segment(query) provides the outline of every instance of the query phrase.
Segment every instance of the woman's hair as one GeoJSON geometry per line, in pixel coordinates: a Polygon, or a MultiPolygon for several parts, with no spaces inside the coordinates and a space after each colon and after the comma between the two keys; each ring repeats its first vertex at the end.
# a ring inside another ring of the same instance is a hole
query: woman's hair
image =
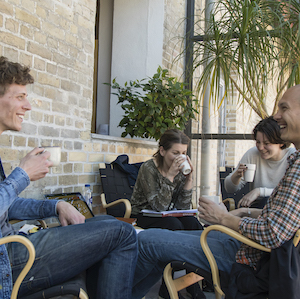
{"type": "Polygon", "coordinates": [[[33,77],[31,76],[29,67],[24,66],[18,63],[13,62],[9,61],[6,57],[2,56],[0,56],[0,96],[3,96],[6,92],[9,86],[9,85],[14,84],[23,85],[32,84],[34,81],[33,77]]]}
{"type": "Polygon", "coordinates": [[[278,124],[273,118],[272,116],[262,120],[254,127],[253,132],[253,136],[256,141],[257,132],[261,132],[261,133],[265,134],[270,143],[275,144],[283,144],[280,149],[284,149],[290,146],[290,143],[288,142],[283,141],[280,136],[280,128],[278,124]]]}
{"type": "Polygon", "coordinates": [[[190,138],[185,134],[181,131],[177,129],[170,129],[166,131],[165,131],[163,135],[161,137],[159,141],[158,150],[153,156],[156,160],[159,169],[160,168],[161,168],[163,164],[163,156],[161,156],[160,151],[160,147],[162,146],[166,151],[170,149],[175,143],[184,144],[188,145],[190,141],[190,138]]]}

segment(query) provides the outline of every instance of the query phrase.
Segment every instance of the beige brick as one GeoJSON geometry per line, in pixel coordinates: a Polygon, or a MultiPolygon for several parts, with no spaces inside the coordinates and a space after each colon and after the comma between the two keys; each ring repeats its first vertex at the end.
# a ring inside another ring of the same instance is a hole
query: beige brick
{"type": "Polygon", "coordinates": [[[37,122],[42,122],[43,120],[43,114],[44,116],[43,112],[35,111],[31,111],[31,119],[37,122]]]}
{"type": "Polygon", "coordinates": [[[72,23],[70,26],[70,33],[76,35],[78,35],[78,28],[76,24],[72,23]]]}
{"type": "Polygon", "coordinates": [[[34,148],[39,146],[39,142],[37,138],[30,138],[32,137],[28,138],[28,147],[34,148]]]}
{"type": "Polygon", "coordinates": [[[84,166],[84,173],[91,173],[93,170],[93,164],[89,164],[85,163],[84,166]]]}
{"type": "MultiPolygon", "coordinates": [[[[20,63],[30,67],[32,67],[32,59],[33,59],[32,55],[29,54],[31,53],[20,53],[19,61],[20,63]]],[[[29,85],[27,89],[29,94],[31,93],[30,88],[28,88],[33,86],[31,85],[29,85]]]]}
{"type": "Polygon", "coordinates": [[[44,22],[43,25],[43,29],[45,32],[46,33],[55,38],[60,40],[64,40],[65,36],[65,31],[61,29],[54,25],[47,22],[44,22]]]}
{"type": "Polygon", "coordinates": [[[55,124],[60,126],[64,126],[65,124],[65,117],[61,116],[56,116],[55,119],[55,124]]]}
{"type": "Polygon", "coordinates": [[[94,26],[92,21],[85,18],[81,15],[78,15],[78,25],[83,28],[85,28],[89,30],[93,31],[93,26],[94,26]]]}
{"type": "Polygon", "coordinates": [[[73,171],[73,164],[69,163],[68,163],[64,165],[63,166],[63,172],[66,173],[72,173],[73,171]]]}
{"type": "Polygon", "coordinates": [[[55,64],[47,63],[46,69],[48,73],[55,74],[57,73],[57,66],[55,64]]]}
{"type": "Polygon", "coordinates": [[[51,51],[47,48],[39,44],[31,42],[28,42],[28,51],[34,54],[38,55],[42,57],[50,60],[52,56],[52,55],[51,51]]]}
{"type": "Polygon", "coordinates": [[[84,146],[84,152],[91,152],[93,149],[93,144],[91,143],[85,143],[84,146]]]}
{"type": "Polygon", "coordinates": [[[104,154],[100,154],[94,153],[96,154],[89,154],[89,158],[88,161],[91,162],[99,162],[104,160],[104,154]]]}
{"type": "Polygon", "coordinates": [[[36,10],[36,15],[42,18],[42,19],[46,19],[47,17],[47,12],[43,7],[39,6],[39,2],[35,2],[37,3],[36,10]]]}
{"type": "Polygon", "coordinates": [[[13,161],[18,160],[19,150],[16,150],[8,148],[0,148],[0,156],[3,161],[13,161]]]}
{"type": "Polygon", "coordinates": [[[64,80],[62,80],[61,83],[61,88],[67,91],[69,91],[73,92],[77,94],[80,94],[80,85],[76,83],[70,81],[64,80]]]}
{"type": "Polygon", "coordinates": [[[80,135],[81,139],[85,140],[89,140],[90,138],[90,132],[86,132],[88,131],[84,132],[80,132],[80,135]]]}
{"type": "Polygon", "coordinates": [[[44,117],[44,121],[47,123],[52,123],[50,124],[54,123],[54,116],[53,115],[45,114],[44,117]]]}
{"type": "Polygon", "coordinates": [[[3,1],[1,1],[0,12],[7,15],[13,16],[13,6],[10,4],[3,1]]]}
{"type": "Polygon", "coordinates": [[[83,165],[86,165],[82,163],[74,163],[74,172],[77,173],[82,173],[83,171],[83,165]]]}
{"type": "Polygon", "coordinates": [[[43,32],[37,31],[39,32],[34,32],[34,41],[39,44],[44,45],[48,44],[47,43],[47,37],[44,33],[43,35],[43,32]]]}
{"type": "Polygon", "coordinates": [[[117,153],[119,154],[123,154],[124,152],[124,147],[122,146],[117,146],[117,153]]]}
{"type": "Polygon", "coordinates": [[[94,143],[93,146],[93,151],[96,152],[100,152],[101,150],[101,144],[99,143],[94,143]]]}
{"type": "Polygon", "coordinates": [[[45,67],[46,65],[45,61],[36,57],[34,59],[34,67],[39,70],[44,71],[45,71],[45,67]]]}
{"type": "Polygon", "coordinates": [[[104,152],[108,152],[108,144],[102,144],[102,148],[101,151],[104,152]]]}
{"type": "Polygon", "coordinates": [[[17,33],[19,29],[19,23],[16,21],[12,19],[7,19],[5,24],[5,28],[10,31],[14,33],[17,33]]]}
{"type": "Polygon", "coordinates": [[[0,39],[2,43],[24,50],[25,48],[25,40],[22,38],[21,38],[9,33],[0,31],[0,39]]]}
{"type": "Polygon", "coordinates": [[[40,84],[44,84],[49,85],[55,87],[59,87],[60,80],[56,77],[52,75],[50,75],[46,73],[39,73],[38,76],[38,81],[40,84]]]}
{"type": "Polygon", "coordinates": [[[87,154],[82,152],[70,152],[69,155],[69,160],[70,162],[74,161],[72,162],[77,162],[81,161],[82,162],[86,162],[87,160],[87,154]]]}
{"type": "Polygon", "coordinates": [[[53,100],[57,99],[57,89],[47,86],[45,88],[45,96],[50,99],[54,99],[53,100]]]}
{"type": "Polygon", "coordinates": [[[41,28],[40,21],[39,19],[32,14],[30,14],[21,9],[17,8],[16,9],[15,17],[20,20],[25,22],[39,29],[41,28]]]}
{"type": "Polygon", "coordinates": [[[105,157],[105,163],[110,163],[114,161],[117,157],[119,155],[106,154],[105,157]]]}
{"type": "Polygon", "coordinates": [[[59,176],[59,184],[62,185],[74,185],[78,184],[78,176],[73,174],[74,175],[67,175],[59,176]]]}
{"type": "Polygon", "coordinates": [[[84,184],[90,183],[91,185],[91,188],[93,188],[93,185],[92,184],[95,183],[95,175],[93,174],[87,174],[79,176],[78,183],[83,185],[82,189],[83,187],[84,189],[84,184]]]}
{"type": "Polygon", "coordinates": [[[116,151],[116,146],[114,145],[110,145],[109,148],[109,152],[111,153],[115,153],[116,151]]]}
{"type": "Polygon", "coordinates": [[[136,154],[136,148],[134,147],[130,147],[129,149],[129,153],[132,154],[136,154]]]}
{"type": "Polygon", "coordinates": [[[55,7],[55,12],[62,17],[70,21],[74,21],[73,20],[74,15],[72,9],[70,9],[64,5],[65,6],[62,6],[58,4],[56,4],[55,7]]]}
{"type": "Polygon", "coordinates": [[[0,137],[0,143],[3,148],[3,146],[7,146],[11,147],[12,143],[12,136],[6,134],[2,134],[0,137]]]}
{"type": "Polygon", "coordinates": [[[82,121],[75,121],[75,127],[78,129],[83,129],[84,127],[84,122],[82,121]]]}

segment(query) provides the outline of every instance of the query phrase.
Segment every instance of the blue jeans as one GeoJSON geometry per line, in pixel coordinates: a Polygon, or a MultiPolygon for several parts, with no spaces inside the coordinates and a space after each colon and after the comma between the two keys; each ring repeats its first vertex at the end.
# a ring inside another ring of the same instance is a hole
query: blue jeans
{"type": "MultiPolygon", "coordinates": [[[[19,294],[23,295],[33,293],[38,290],[47,288],[51,286],[59,284],[69,279],[86,270],[87,270],[87,277],[88,291],[90,298],[98,298],[104,299],[113,298],[117,299],[124,298],[131,298],[132,285],[137,256],[137,247],[136,234],[133,226],[115,219],[110,216],[99,216],[85,220],[87,222],[82,224],[46,229],[28,236],[35,247],[36,252],[36,256],[34,264],[21,286],[19,294]]],[[[17,243],[13,243],[8,249],[13,273],[13,280],[14,282],[23,267],[28,255],[26,248],[21,244],[17,243]]]]}
{"type": "MultiPolygon", "coordinates": [[[[161,277],[165,266],[170,262],[175,260],[184,261],[198,266],[204,270],[211,271],[208,262],[200,244],[200,238],[202,231],[171,231],[163,229],[148,229],[138,233],[139,253],[138,260],[136,268],[133,286],[133,294],[132,299],[141,299],[161,277]]],[[[218,232],[210,232],[208,236],[208,244],[215,258],[220,270],[230,272],[232,265],[235,261],[235,255],[241,243],[225,234],[218,232]]]]}

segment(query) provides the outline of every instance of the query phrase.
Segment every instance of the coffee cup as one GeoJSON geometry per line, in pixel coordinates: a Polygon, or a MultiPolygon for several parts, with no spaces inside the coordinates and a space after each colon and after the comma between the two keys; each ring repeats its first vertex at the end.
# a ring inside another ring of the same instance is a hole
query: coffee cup
{"type": "Polygon", "coordinates": [[[185,161],[180,165],[180,167],[184,166],[183,167],[181,170],[181,171],[184,175],[188,175],[191,171],[191,167],[187,159],[186,155],[181,155],[184,159],[185,157],[185,161]]]}
{"type": "Polygon", "coordinates": [[[256,168],[256,165],[254,164],[246,164],[244,165],[248,168],[247,169],[244,173],[244,180],[247,182],[253,182],[256,168]]]}
{"type": "Polygon", "coordinates": [[[50,157],[47,159],[53,163],[52,167],[58,166],[60,164],[61,160],[61,148],[58,146],[43,146],[43,147],[45,151],[50,152],[50,157]]]}
{"type": "Polygon", "coordinates": [[[216,203],[216,204],[220,204],[221,200],[220,196],[216,195],[217,196],[211,195],[202,195],[203,198],[206,198],[216,203]]]}

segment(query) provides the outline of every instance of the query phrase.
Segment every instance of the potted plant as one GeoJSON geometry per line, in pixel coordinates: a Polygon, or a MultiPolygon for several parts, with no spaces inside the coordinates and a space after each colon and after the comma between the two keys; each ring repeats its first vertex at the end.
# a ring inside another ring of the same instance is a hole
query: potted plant
{"type": "Polygon", "coordinates": [[[118,96],[118,102],[124,111],[124,115],[118,126],[126,129],[121,136],[124,137],[128,135],[132,137],[153,138],[157,141],[165,130],[172,128],[183,130],[190,119],[194,119],[197,112],[194,108],[196,101],[192,92],[187,88],[187,84],[180,82],[174,77],[168,76],[168,70],[158,67],[157,72],[151,77],[140,80],[125,82],[124,86],[120,86],[115,79],[109,85],[118,92],[112,93],[118,96]]]}
{"type": "Polygon", "coordinates": [[[273,107],[271,114],[275,113],[277,103],[285,89],[300,83],[300,60],[299,24],[300,4],[298,0],[279,1],[275,0],[215,0],[211,10],[210,17],[205,19],[197,18],[198,22],[193,26],[202,31],[205,23],[205,31],[195,32],[195,37],[200,36],[204,39],[194,43],[193,57],[195,70],[199,67],[205,66],[198,82],[198,93],[203,96],[208,89],[211,102],[217,102],[222,88],[224,88],[224,96],[234,96],[237,92],[240,103],[246,102],[262,119],[269,115],[267,99],[273,98],[273,92],[277,93],[273,102],[273,107]],[[224,87],[219,83],[222,79],[224,83],[224,87]]]}

